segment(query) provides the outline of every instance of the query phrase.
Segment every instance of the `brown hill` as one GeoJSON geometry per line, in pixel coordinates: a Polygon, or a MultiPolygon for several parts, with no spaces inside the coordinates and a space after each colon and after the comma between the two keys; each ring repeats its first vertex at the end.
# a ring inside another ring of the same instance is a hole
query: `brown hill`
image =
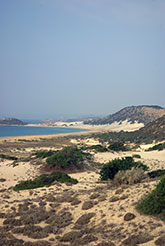
{"type": "Polygon", "coordinates": [[[139,136],[139,138],[147,137],[157,141],[158,140],[160,141],[165,140],[165,115],[157,119],[156,120],[149,123],[148,124],[137,131],[136,132],[137,136],[139,136]]]}
{"type": "Polygon", "coordinates": [[[105,142],[107,141],[111,143],[113,141],[118,141],[140,143],[151,143],[154,141],[158,142],[161,141],[165,141],[165,115],[147,124],[143,127],[136,131],[132,132],[126,132],[122,131],[118,132],[109,132],[105,133],[93,134],[93,137],[96,137],[101,139],[101,141],[105,142]]]}
{"type": "Polygon", "coordinates": [[[161,117],[161,116],[165,115],[165,109],[159,106],[147,106],[143,105],[141,106],[130,106],[126,107],[115,113],[103,118],[97,120],[93,120],[84,122],[86,124],[98,125],[101,124],[111,124],[116,121],[118,122],[127,120],[133,123],[136,121],[140,123],[144,123],[145,125],[150,122],[156,120],[156,119],[161,117]]]}

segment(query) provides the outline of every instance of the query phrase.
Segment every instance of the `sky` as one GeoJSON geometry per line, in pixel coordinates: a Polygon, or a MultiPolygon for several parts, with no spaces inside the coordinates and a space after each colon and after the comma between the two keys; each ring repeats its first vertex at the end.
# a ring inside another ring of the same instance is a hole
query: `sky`
{"type": "Polygon", "coordinates": [[[43,119],[61,117],[75,117],[91,115],[109,115],[127,106],[138,105],[158,105],[165,107],[165,7],[165,0],[13,0],[0,0],[0,117],[12,117],[28,119],[43,119]]]}

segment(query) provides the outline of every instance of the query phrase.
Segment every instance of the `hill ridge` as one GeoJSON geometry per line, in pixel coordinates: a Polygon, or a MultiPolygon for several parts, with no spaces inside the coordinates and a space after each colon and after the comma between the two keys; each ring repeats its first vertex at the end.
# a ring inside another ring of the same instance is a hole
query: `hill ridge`
{"type": "Polygon", "coordinates": [[[114,132],[110,131],[105,133],[97,133],[93,134],[94,139],[96,137],[102,139],[103,142],[110,141],[110,142],[117,141],[128,142],[140,144],[143,143],[149,143],[165,141],[165,115],[163,115],[163,116],[151,122],[150,122],[143,127],[138,130],[130,132],[126,132],[122,131],[118,132],[114,132]]]}
{"type": "Polygon", "coordinates": [[[145,125],[150,122],[151,122],[164,115],[165,115],[165,109],[160,106],[156,105],[139,105],[137,106],[129,106],[125,107],[117,112],[113,114],[111,114],[105,117],[95,120],[85,121],[84,124],[100,125],[101,124],[111,124],[117,121],[118,122],[124,121],[127,120],[132,123],[136,122],[141,123],[142,123],[145,125]]]}

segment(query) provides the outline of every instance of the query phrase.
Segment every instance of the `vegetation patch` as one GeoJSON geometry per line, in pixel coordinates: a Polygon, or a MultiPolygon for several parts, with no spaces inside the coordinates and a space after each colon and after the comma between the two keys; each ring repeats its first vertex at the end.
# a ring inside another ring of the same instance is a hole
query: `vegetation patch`
{"type": "Polygon", "coordinates": [[[54,181],[56,181],[64,183],[68,183],[75,184],[79,182],[77,180],[72,178],[68,175],[62,172],[54,172],[56,173],[49,174],[45,174],[41,175],[33,180],[22,181],[22,182],[16,185],[13,189],[15,191],[29,189],[33,189],[37,188],[51,185],[54,181]]]}
{"type": "Polygon", "coordinates": [[[0,182],[5,182],[7,180],[4,178],[0,178],[0,182]]]}
{"type": "Polygon", "coordinates": [[[62,236],[61,241],[66,242],[72,242],[76,239],[82,236],[82,233],[78,231],[71,231],[63,235],[63,238],[62,236]]]}
{"type": "Polygon", "coordinates": [[[100,144],[96,145],[94,145],[86,147],[83,147],[83,149],[88,150],[93,150],[97,152],[105,152],[109,151],[108,148],[107,148],[104,146],[100,144]]]}
{"type": "Polygon", "coordinates": [[[145,127],[143,127],[138,130],[131,132],[119,131],[121,132],[115,132],[97,133],[91,134],[91,138],[95,138],[102,143],[108,142],[110,143],[113,141],[130,142],[138,144],[145,143],[151,143],[154,141],[158,142],[163,141],[165,141],[165,136],[164,132],[165,128],[165,115],[153,121],[148,123],[145,127]]]}
{"type": "Polygon", "coordinates": [[[159,216],[161,219],[165,220],[165,174],[157,185],[155,189],[150,193],[138,202],[137,207],[136,205],[137,210],[144,214],[159,216]]]}
{"type": "Polygon", "coordinates": [[[63,212],[62,210],[59,214],[55,214],[49,217],[48,220],[44,221],[49,224],[51,225],[49,226],[53,226],[56,227],[57,232],[61,229],[59,228],[64,228],[71,224],[72,224],[72,222],[73,218],[71,213],[63,210],[63,212]]]}
{"type": "Polygon", "coordinates": [[[10,160],[18,160],[18,158],[13,156],[3,155],[5,154],[0,154],[0,158],[10,160]]]}
{"type": "Polygon", "coordinates": [[[63,169],[72,169],[76,168],[77,169],[81,169],[83,168],[83,164],[84,160],[90,158],[91,155],[88,153],[83,152],[82,150],[77,148],[78,147],[69,147],[71,146],[67,147],[62,150],[57,151],[51,156],[47,158],[46,163],[51,167],[53,167],[63,169]]]}
{"type": "Polygon", "coordinates": [[[123,184],[130,185],[134,184],[139,183],[145,178],[148,176],[145,173],[144,175],[144,170],[140,168],[133,168],[130,170],[123,170],[117,171],[119,172],[115,175],[114,180],[114,184],[117,185],[121,185],[123,184]]]}
{"type": "Polygon", "coordinates": [[[124,144],[123,142],[115,142],[109,145],[109,149],[115,151],[128,151],[128,149],[124,144]]]}
{"type": "Polygon", "coordinates": [[[95,213],[87,213],[89,214],[84,214],[78,218],[78,221],[77,219],[76,224],[78,224],[82,226],[87,224],[91,221],[89,220],[95,216],[95,213]]]}
{"type": "Polygon", "coordinates": [[[151,151],[156,150],[160,151],[164,149],[165,149],[165,143],[159,143],[161,144],[157,144],[152,147],[151,147],[146,151],[151,151]]]}
{"type": "Polygon", "coordinates": [[[54,153],[55,155],[55,151],[51,150],[46,151],[48,150],[40,150],[36,152],[33,154],[37,157],[35,158],[44,158],[52,156],[54,153]]]}
{"type": "Polygon", "coordinates": [[[155,242],[155,245],[160,245],[161,246],[165,245],[165,235],[160,236],[155,242]]]}
{"type": "Polygon", "coordinates": [[[93,207],[94,205],[92,201],[85,201],[82,206],[82,210],[87,210],[93,207]]]}
{"type": "Polygon", "coordinates": [[[165,175],[165,169],[159,169],[154,171],[148,172],[149,177],[151,178],[160,177],[164,175],[165,175]]]}
{"type": "Polygon", "coordinates": [[[135,154],[131,157],[140,159],[142,157],[138,154],[135,154]]]}
{"type": "Polygon", "coordinates": [[[148,168],[147,166],[140,162],[135,162],[133,158],[131,157],[125,157],[120,159],[118,158],[117,158],[109,162],[103,166],[100,172],[100,176],[101,180],[103,180],[114,179],[115,175],[121,170],[129,170],[133,168],[140,168],[144,170],[147,170],[148,168]]]}
{"type": "Polygon", "coordinates": [[[35,242],[28,241],[24,243],[24,246],[51,246],[52,244],[50,242],[42,240],[42,242],[40,239],[39,241],[35,241],[35,242]]]}
{"type": "Polygon", "coordinates": [[[23,139],[18,139],[19,142],[39,142],[37,140],[33,140],[23,139]]]}
{"type": "Polygon", "coordinates": [[[135,245],[137,245],[149,242],[149,241],[153,240],[154,237],[153,236],[146,233],[145,234],[141,233],[137,234],[135,234],[131,235],[126,239],[122,242],[122,245],[130,246],[135,245]]]}

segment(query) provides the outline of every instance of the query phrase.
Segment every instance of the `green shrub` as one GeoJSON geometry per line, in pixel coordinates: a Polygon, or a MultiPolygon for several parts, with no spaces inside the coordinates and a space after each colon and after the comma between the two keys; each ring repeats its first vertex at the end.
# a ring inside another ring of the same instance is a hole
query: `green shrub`
{"type": "Polygon", "coordinates": [[[56,181],[64,183],[68,183],[75,184],[79,182],[77,180],[72,178],[68,175],[62,172],[54,172],[56,173],[49,174],[45,174],[41,175],[33,180],[22,181],[22,182],[16,185],[13,189],[15,191],[29,189],[33,189],[37,188],[51,185],[54,181],[56,181]]]}
{"type": "Polygon", "coordinates": [[[0,154],[0,158],[10,160],[18,160],[18,158],[13,156],[3,155],[5,154],[0,154]]]}
{"type": "Polygon", "coordinates": [[[97,152],[107,152],[108,150],[105,146],[98,144],[99,145],[94,145],[83,148],[86,150],[95,150],[97,152]]]}
{"type": "Polygon", "coordinates": [[[120,142],[115,142],[111,144],[110,144],[108,148],[111,150],[116,151],[127,151],[128,150],[124,145],[124,143],[120,142]]]}
{"type": "Polygon", "coordinates": [[[131,157],[140,159],[142,157],[138,154],[135,154],[131,157]]]}
{"type": "Polygon", "coordinates": [[[165,149],[165,143],[159,143],[161,144],[154,145],[154,146],[149,148],[147,151],[151,151],[156,150],[160,151],[164,149],[165,149]]]}
{"type": "Polygon", "coordinates": [[[163,219],[165,219],[165,175],[164,175],[153,191],[141,200],[138,203],[136,207],[139,212],[150,215],[158,215],[163,219]]]}
{"type": "Polygon", "coordinates": [[[159,177],[165,175],[165,170],[161,169],[159,169],[154,171],[148,172],[149,177],[152,178],[159,177]]]}
{"type": "Polygon", "coordinates": [[[23,142],[30,142],[34,140],[22,139],[18,139],[18,141],[23,142]]]}
{"type": "Polygon", "coordinates": [[[49,166],[58,168],[67,169],[67,168],[71,169],[76,168],[80,169],[83,167],[83,163],[85,159],[85,157],[90,157],[90,154],[84,152],[76,147],[67,147],[62,150],[57,151],[51,156],[47,158],[46,162],[49,166]]]}
{"type": "Polygon", "coordinates": [[[131,157],[125,157],[120,159],[118,158],[117,158],[111,161],[103,166],[100,172],[101,180],[104,180],[113,179],[116,174],[119,170],[126,170],[130,169],[134,167],[142,168],[143,170],[147,170],[148,168],[148,167],[140,162],[135,162],[133,158],[131,157]]]}
{"type": "Polygon", "coordinates": [[[153,142],[155,140],[156,142],[161,141],[165,141],[165,137],[163,133],[163,129],[159,127],[156,127],[154,132],[152,127],[147,127],[149,128],[142,128],[138,130],[130,132],[121,131],[119,132],[112,132],[112,131],[104,133],[94,133],[89,136],[92,138],[94,138],[98,140],[102,143],[109,142],[110,144],[113,140],[115,142],[119,141],[124,142],[129,142],[138,144],[144,143],[148,144],[153,142]]]}
{"type": "Polygon", "coordinates": [[[50,150],[46,151],[48,150],[41,150],[34,153],[35,156],[36,154],[36,158],[44,158],[52,156],[55,152],[56,151],[50,150]]]}

